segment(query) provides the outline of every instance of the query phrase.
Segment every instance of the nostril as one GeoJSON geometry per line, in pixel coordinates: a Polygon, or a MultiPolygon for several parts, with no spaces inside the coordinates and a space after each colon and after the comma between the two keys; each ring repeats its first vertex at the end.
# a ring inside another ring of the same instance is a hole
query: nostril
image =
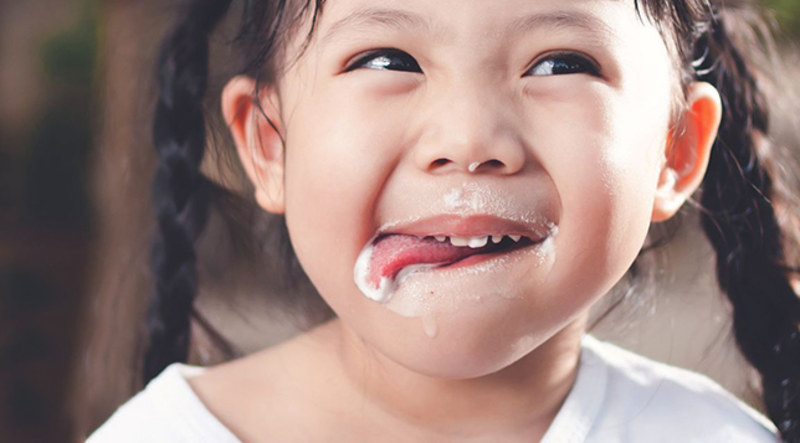
{"type": "Polygon", "coordinates": [[[484,166],[485,165],[492,169],[501,168],[505,166],[505,165],[502,161],[494,159],[484,162],[484,166]]]}
{"type": "Polygon", "coordinates": [[[483,162],[474,162],[469,165],[467,169],[471,174],[479,170],[486,171],[500,169],[504,168],[505,164],[499,160],[494,159],[483,162]]]}
{"type": "MultiPolygon", "coordinates": [[[[494,159],[483,161],[482,163],[477,161],[465,166],[467,171],[471,173],[475,173],[480,171],[484,172],[497,171],[502,170],[506,167],[506,163],[500,160],[494,159]]],[[[434,160],[429,163],[429,171],[433,171],[435,170],[440,171],[448,165],[458,165],[458,169],[462,168],[461,164],[445,157],[441,157],[434,160]]]]}
{"type": "Polygon", "coordinates": [[[444,166],[450,162],[448,159],[444,158],[439,158],[432,162],[431,166],[434,168],[438,168],[444,166]]]}

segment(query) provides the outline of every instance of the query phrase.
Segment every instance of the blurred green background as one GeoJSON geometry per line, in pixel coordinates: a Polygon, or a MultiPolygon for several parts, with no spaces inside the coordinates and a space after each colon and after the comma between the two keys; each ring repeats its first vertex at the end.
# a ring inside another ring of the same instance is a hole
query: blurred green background
{"type": "MultiPolygon", "coordinates": [[[[140,314],[142,302],[96,301],[93,295],[126,291],[139,301],[148,290],[141,259],[147,252],[142,241],[146,226],[148,191],[142,184],[150,170],[148,118],[151,68],[157,40],[172,7],[152,0],[32,0],[0,2],[0,219],[0,441],[70,441],[95,425],[136,387],[123,383],[134,352],[103,362],[107,373],[118,374],[115,382],[93,372],[80,349],[95,346],[97,329],[85,327],[96,317],[119,310],[140,314]],[[101,278],[110,271],[116,274],[114,279],[101,278]]],[[[800,0],[763,0],[773,11],[787,39],[783,44],[789,59],[797,59],[790,39],[800,37],[800,0]]],[[[121,346],[135,346],[137,331],[136,323],[114,323],[123,338],[121,346]]]]}
{"type": "Polygon", "coordinates": [[[777,20],[782,31],[788,36],[796,38],[800,35],[800,3],[796,0],[761,0],[762,4],[774,11],[777,20]]]}

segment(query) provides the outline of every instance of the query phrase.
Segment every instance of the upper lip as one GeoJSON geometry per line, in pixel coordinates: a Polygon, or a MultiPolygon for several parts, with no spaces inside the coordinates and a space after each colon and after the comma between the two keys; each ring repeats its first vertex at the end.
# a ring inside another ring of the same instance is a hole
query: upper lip
{"type": "Polygon", "coordinates": [[[472,237],[496,235],[516,235],[525,237],[534,242],[540,241],[549,236],[552,230],[552,224],[543,217],[537,217],[533,220],[521,217],[517,219],[506,218],[493,215],[479,215],[463,216],[444,214],[416,220],[391,224],[379,231],[378,236],[394,234],[411,235],[419,237],[431,236],[466,237],[472,237]]]}

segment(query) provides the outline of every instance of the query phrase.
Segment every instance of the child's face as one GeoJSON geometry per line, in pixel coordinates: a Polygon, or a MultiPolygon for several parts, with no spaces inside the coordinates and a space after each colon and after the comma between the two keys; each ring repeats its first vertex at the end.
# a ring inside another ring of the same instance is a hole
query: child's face
{"type": "Polygon", "coordinates": [[[476,377],[500,369],[526,354],[577,319],[621,278],[640,250],[650,222],[669,129],[674,77],[670,57],[657,30],[636,14],[632,1],[584,0],[328,0],[310,47],[278,84],[279,121],[285,135],[285,211],[292,242],[303,267],[323,297],[349,327],[381,354],[420,372],[451,377],[476,377]],[[467,264],[415,272],[401,282],[388,305],[368,300],[354,283],[353,268],[362,249],[379,233],[488,235],[513,233],[510,224],[525,221],[556,226],[540,244],[493,256],[475,257],[467,264]]]}

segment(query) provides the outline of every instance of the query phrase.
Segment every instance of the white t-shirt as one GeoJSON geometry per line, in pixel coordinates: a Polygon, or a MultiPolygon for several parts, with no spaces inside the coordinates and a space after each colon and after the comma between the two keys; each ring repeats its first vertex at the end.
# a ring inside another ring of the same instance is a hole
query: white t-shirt
{"type": "MultiPolygon", "coordinates": [[[[541,443],[616,442],[704,442],[773,442],[778,441],[773,424],[704,376],[656,362],[587,336],[583,340],[577,379],[541,443]]],[[[146,388],[121,407],[89,438],[88,443],[116,442],[239,442],[236,436],[209,412],[192,390],[185,379],[204,371],[200,368],[174,363],[150,383],[146,388]]]]}

